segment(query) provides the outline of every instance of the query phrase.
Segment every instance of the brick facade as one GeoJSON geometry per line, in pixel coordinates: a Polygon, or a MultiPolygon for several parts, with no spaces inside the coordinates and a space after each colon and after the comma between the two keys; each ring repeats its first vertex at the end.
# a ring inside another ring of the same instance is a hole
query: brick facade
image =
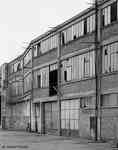
{"type": "MultiPolygon", "coordinates": [[[[83,35],[79,37],[75,37],[66,43],[67,38],[63,39],[62,34],[66,29],[72,26],[74,32],[74,25],[84,19],[84,20],[92,14],[96,14],[94,8],[90,8],[73,18],[60,25],[48,32],[32,40],[25,52],[20,56],[14,60],[8,63],[9,68],[8,73],[8,88],[6,89],[7,93],[8,102],[7,106],[10,111],[9,115],[6,115],[6,127],[19,130],[26,130],[30,128],[30,130],[38,132],[45,133],[59,134],[60,130],[60,122],[61,124],[61,135],[73,136],[77,136],[91,138],[95,138],[96,130],[98,131],[98,138],[104,138],[108,139],[117,137],[116,132],[118,129],[117,123],[118,119],[118,102],[115,104],[111,102],[117,100],[118,88],[118,69],[114,72],[103,73],[102,69],[103,67],[103,46],[114,42],[118,42],[118,19],[104,27],[102,25],[102,13],[103,9],[112,4],[112,0],[108,0],[110,1],[105,1],[98,6],[98,26],[97,33],[98,47],[96,51],[95,34],[95,28],[90,32],[88,28],[86,29],[87,24],[84,24],[84,31],[83,35]],[[54,46],[54,38],[52,43],[47,46],[52,48],[43,53],[44,49],[41,46],[41,42],[53,37],[54,35],[58,35],[58,41],[54,46]],[[77,72],[75,68],[75,76],[70,74],[74,72],[74,56],[78,56],[78,63],[82,62],[78,72],[77,72]],[[23,62],[19,71],[17,65],[17,71],[10,72],[10,67],[19,62],[23,62]],[[89,52],[87,56],[86,53],[91,51],[93,50],[95,52],[94,57],[94,62],[89,52]],[[98,72],[97,76],[94,67],[96,62],[98,56],[97,68],[98,72]],[[98,99],[97,105],[98,107],[97,115],[95,111],[96,101],[96,95],[98,99]],[[17,79],[22,82],[22,88],[20,83],[15,83],[16,90],[12,84],[15,82],[18,82],[17,79]],[[49,66],[49,73],[42,69],[49,66]],[[54,95],[50,95],[50,88],[53,88],[54,95]],[[38,51],[34,58],[34,47],[38,51]],[[73,57],[71,64],[69,66],[69,59],[73,57]],[[96,114],[97,116],[97,130],[95,122],[96,114]],[[107,107],[107,95],[110,102],[107,107]],[[17,95],[12,96],[10,90],[17,95]],[[66,67],[64,67],[63,62],[66,61],[66,67]],[[57,73],[58,78],[56,80],[55,74],[57,73]],[[37,76],[35,78],[34,73],[37,72],[37,76]],[[81,71],[82,76],[80,79],[79,77],[81,71]],[[98,50],[97,57],[95,58],[97,50],[98,50]],[[86,61],[85,56],[90,60],[86,61]],[[38,87],[36,87],[35,82],[37,82],[38,87]],[[96,83],[98,83],[98,86],[96,90],[96,83]],[[59,101],[61,104],[61,109],[59,106],[59,101]],[[31,56],[28,54],[31,50],[31,56]],[[56,86],[54,82],[58,82],[56,86]],[[54,75],[51,78],[51,73],[54,75]],[[31,76],[28,79],[28,74],[31,76]],[[90,61],[89,65],[86,64],[90,61]],[[92,62],[93,64],[92,68],[91,66],[92,62]],[[88,73],[86,77],[86,72],[88,73]],[[76,76],[76,79],[73,78],[76,76]],[[79,57],[80,55],[83,57],[79,57]],[[27,62],[25,65],[25,61],[27,62]],[[53,86],[51,85],[53,82],[53,86]]],[[[111,55],[109,59],[111,60],[111,55]]]]}

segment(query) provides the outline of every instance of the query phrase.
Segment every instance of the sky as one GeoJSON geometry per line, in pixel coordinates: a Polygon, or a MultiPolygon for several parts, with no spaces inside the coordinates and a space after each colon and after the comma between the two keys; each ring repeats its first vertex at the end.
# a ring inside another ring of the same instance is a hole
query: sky
{"type": "Polygon", "coordinates": [[[39,0],[0,0],[0,65],[6,62],[10,62],[11,61],[24,52],[29,42],[38,36],[49,30],[50,28],[60,24],[74,16],[89,7],[90,7],[90,4],[89,4],[91,0],[39,0]]]}

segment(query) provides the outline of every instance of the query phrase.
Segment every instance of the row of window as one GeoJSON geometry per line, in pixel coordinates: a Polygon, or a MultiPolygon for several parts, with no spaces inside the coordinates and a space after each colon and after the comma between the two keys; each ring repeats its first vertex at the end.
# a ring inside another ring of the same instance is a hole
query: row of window
{"type": "MultiPolygon", "coordinates": [[[[69,58],[66,60],[62,61],[62,69],[61,67],[62,73],[62,80],[66,82],[67,81],[76,80],[80,80],[85,78],[92,77],[95,75],[95,52],[93,51],[88,51],[90,52],[69,58]]],[[[103,73],[107,73],[115,71],[118,71],[118,42],[117,42],[107,45],[103,46],[102,63],[102,71],[103,73]]],[[[50,76],[50,80],[52,80],[51,77],[52,74],[50,72],[54,71],[52,70],[57,70],[57,64],[54,64],[47,67],[46,67],[34,72],[34,87],[37,88],[42,88],[49,87],[49,83],[51,84],[51,82],[49,82],[49,76],[50,76]]],[[[30,89],[31,85],[31,74],[30,76],[25,78],[24,81],[25,85],[24,86],[25,89],[30,89]]],[[[20,65],[17,65],[17,69],[18,67],[20,65]]],[[[55,81],[56,83],[56,80],[55,81]]]]}
{"type": "MultiPolygon", "coordinates": [[[[63,31],[61,35],[62,37],[62,43],[61,41],[62,45],[63,45],[69,42],[70,41],[74,40],[81,36],[85,35],[85,34],[93,32],[95,29],[95,15],[92,15],[84,19],[78,23],[75,24],[63,31]]],[[[34,52],[34,57],[38,57],[36,56],[40,55],[40,53],[44,53],[47,52],[47,51],[57,47],[58,45],[58,36],[56,35],[53,36],[43,41],[40,42],[42,43],[39,43],[35,46],[33,50],[34,52]]]]}
{"type": "Polygon", "coordinates": [[[41,52],[44,53],[51,49],[56,48],[58,45],[58,39],[57,35],[55,35],[41,42],[41,52]]]}
{"type": "Polygon", "coordinates": [[[62,44],[64,44],[68,43],[68,42],[76,39],[81,36],[86,35],[88,33],[90,33],[94,31],[95,29],[95,15],[91,15],[93,16],[90,16],[84,19],[78,23],[74,25],[73,25],[62,32],[62,44]]]}
{"type": "MultiPolygon", "coordinates": [[[[67,81],[76,80],[94,76],[95,74],[95,60],[94,51],[90,51],[90,52],[77,56],[70,58],[69,59],[62,62],[62,78],[65,82],[67,81]]],[[[50,80],[48,79],[53,80],[55,79],[54,83],[55,82],[57,82],[55,77],[51,77],[53,73],[52,74],[53,70],[57,70],[57,64],[54,64],[47,67],[46,67],[34,72],[34,87],[37,88],[42,88],[49,87],[49,82],[50,84],[52,83],[48,81],[50,80]]],[[[58,75],[56,74],[55,74],[56,76],[58,75]]]]}
{"type": "MultiPolygon", "coordinates": [[[[21,71],[23,67],[23,60],[19,61],[15,63],[10,65],[10,71],[9,69],[10,73],[10,74],[16,72],[21,71]]],[[[24,66],[30,62],[31,60],[31,49],[26,55],[24,58],[24,66]]]]}
{"type": "MultiPolygon", "coordinates": [[[[70,58],[69,59],[62,62],[63,66],[64,76],[64,80],[67,81],[75,79],[81,79],[85,77],[89,77],[94,75],[95,71],[95,56],[94,51],[91,51],[91,52],[70,58]]],[[[102,72],[104,73],[116,71],[118,70],[118,42],[116,42],[103,46],[102,63],[102,72]]],[[[18,62],[13,65],[11,65],[11,73],[14,72],[20,71],[22,68],[22,61],[21,61],[19,62],[18,62]]],[[[45,67],[40,75],[41,74],[43,74],[42,80],[44,79],[46,83],[45,83],[41,86],[44,87],[48,86],[48,80],[45,80],[46,79],[48,78],[49,70],[48,68],[47,71],[45,71],[45,67]],[[46,73],[44,72],[48,72],[46,73]]],[[[27,55],[27,57],[31,55],[27,55]]]]}
{"type": "MultiPolygon", "coordinates": [[[[90,52],[77,56],[71,57],[73,58],[68,58],[68,60],[63,61],[62,64],[62,77],[64,81],[69,81],[79,79],[79,80],[87,77],[91,77],[95,75],[95,56],[94,51],[90,51],[90,52]]],[[[105,73],[109,72],[118,71],[118,42],[117,42],[107,45],[103,46],[102,63],[102,72],[105,73]]],[[[40,74],[42,76],[38,77],[38,82],[36,83],[40,83],[41,81],[41,86],[36,86],[39,87],[47,87],[49,85],[49,68],[46,68],[42,69],[42,70],[40,74]]],[[[50,69],[50,70],[54,67],[53,65],[50,69]]],[[[55,69],[58,67],[56,66],[54,69],[55,69]]]]}
{"type": "Polygon", "coordinates": [[[16,63],[11,65],[10,68],[10,73],[17,72],[17,71],[21,71],[23,66],[23,62],[21,61],[20,61],[16,63]]]}
{"type": "MultiPolygon", "coordinates": [[[[79,37],[85,35],[85,34],[93,32],[95,29],[95,14],[94,14],[90,16],[71,26],[63,31],[61,35],[62,37],[62,45],[68,43],[70,41],[74,40],[79,37]]],[[[116,0],[112,2],[112,4],[104,8],[103,7],[102,14],[102,25],[105,26],[109,25],[110,24],[118,19],[118,1],[116,0]]],[[[55,35],[43,41],[40,42],[42,43],[38,43],[33,49],[33,53],[34,57],[37,57],[40,53],[44,53],[51,49],[56,48],[58,45],[58,37],[59,36],[55,35]]],[[[15,72],[20,69],[21,69],[22,63],[21,65],[16,63],[17,64],[12,65],[10,71],[11,69],[10,73],[15,72]]],[[[31,59],[31,51],[29,51],[24,58],[24,65],[26,65],[31,59]]]]}
{"type": "MultiPolygon", "coordinates": [[[[86,35],[88,33],[90,33],[94,31],[95,29],[95,14],[94,14],[90,16],[71,26],[63,31],[61,35],[62,37],[62,45],[63,45],[69,42],[70,41],[74,40],[81,36],[86,35]]],[[[112,4],[106,7],[102,10],[102,26],[106,26],[110,24],[118,19],[118,2],[115,0],[112,4]]],[[[40,50],[43,54],[44,53],[49,50],[57,47],[58,44],[57,39],[57,35],[53,36],[49,38],[48,39],[41,42],[41,46],[40,50]]],[[[38,55],[38,52],[35,53],[38,55]]],[[[34,51],[36,51],[35,49],[34,51]]]]}
{"type": "Polygon", "coordinates": [[[33,48],[33,57],[37,57],[38,56],[42,53],[42,54],[48,51],[49,50],[56,48],[58,45],[58,40],[57,35],[55,35],[51,37],[43,41],[42,41],[35,46],[33,48]]]}
{"type": "Polygon", "coordinates": [[[26,92],[30,90],[31,90],[31,74],[28,74],[24,79],[24,92],[26,92]]]}

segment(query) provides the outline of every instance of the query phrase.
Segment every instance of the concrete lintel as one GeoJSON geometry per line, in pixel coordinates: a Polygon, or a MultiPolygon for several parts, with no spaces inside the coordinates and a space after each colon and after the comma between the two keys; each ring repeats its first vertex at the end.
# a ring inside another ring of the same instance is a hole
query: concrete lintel
{"type": "Polygon", "coordinates": [[[54,96],[50,97],[46,97],[38,98],[34,98],[33,103],[48,102],[51,101],[56,101],[57,100],[57,96],[54,96]]]}
{"type": "MultiPolygon", "coordinates": [[[[74,93],[72,93],[66,94],[61,97],[61,101],[63,99],[73,99],[82,97],[87,96],[91,96],[95,95],[95,91],[90,91],[86,92],[74,93]]],[[[51,96],[53,97],[48,97],[38,98],[34,98],[33,103],[47,102],[52,101],[57,101],[57,96],[51,96]]]]}

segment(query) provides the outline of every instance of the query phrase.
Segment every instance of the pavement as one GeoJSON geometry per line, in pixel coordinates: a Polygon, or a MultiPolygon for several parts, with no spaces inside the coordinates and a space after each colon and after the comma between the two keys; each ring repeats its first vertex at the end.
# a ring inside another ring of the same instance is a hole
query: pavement
{"type": "Polygon", "coordinates": [[[65,137],[61,136],[47,135],[41,135],[36,133],[32,133],[19,131],[12,131],[0,130],[0,150],[116,150],[118,148],[112,148],[111,144],[110,143],[106,143],[98,142],[97,143],[90,140],[79,138],[65,137]]]}

